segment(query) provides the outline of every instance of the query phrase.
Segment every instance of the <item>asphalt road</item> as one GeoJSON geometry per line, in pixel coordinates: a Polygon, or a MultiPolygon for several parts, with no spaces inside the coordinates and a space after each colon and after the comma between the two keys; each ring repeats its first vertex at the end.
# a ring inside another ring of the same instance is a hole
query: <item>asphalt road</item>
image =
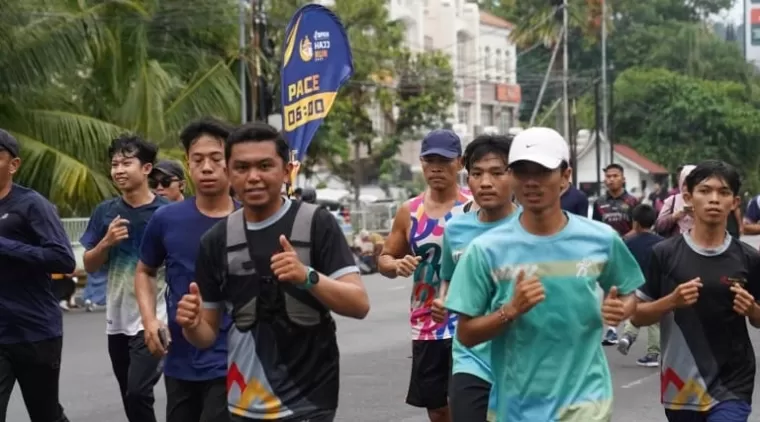
{"type": "MultiPolygon", "coordinates": [[[[342,383],[340,407],[337,420],[343,422],[426,422],[424,411],[407,406],[404,402],[407,387],[411,353],[407,323],[407,307],[410,285],[408,280],[389,280],[379,276],[369,276],[364,279],[370,294],[372,309],[367,319],[362,321],[340,319],[338,323],[340,347],[342,355],[342,383]]],[[[112,375],[106,349],[104,314],[73,313],[65,315],[64,351],[61,384],[61,401],[71,422],[125,422],[116,383],[112,375]]],[[[606,349],[612,372],[615,392],[614,422],[643,422],[664,421],[664,416],[659,400],[659,386],[658,369],[636,367],[635,359],[643,354],[645,349],[645,334],[643,329],[639,340],[634,346],[629,357],[622,356],[612,347],[606,349]]],[[[7,422],[29,422],[20,394],[16,389],[11,400],[7,422]]],[[[164,419],[165,391],[161,382],[156,389],[156,407],[159,420],[164,419]]],[[[760,332],[751,330],[756,352],[760,352],[760,332]]],[[[760,242],[760,238],[745,239],[756,247],[760,242]]],[[[749,420],[760,422],[760,411],[749,420]]],[[[760,403],[756,387],[755,403],[760,403]]]]}

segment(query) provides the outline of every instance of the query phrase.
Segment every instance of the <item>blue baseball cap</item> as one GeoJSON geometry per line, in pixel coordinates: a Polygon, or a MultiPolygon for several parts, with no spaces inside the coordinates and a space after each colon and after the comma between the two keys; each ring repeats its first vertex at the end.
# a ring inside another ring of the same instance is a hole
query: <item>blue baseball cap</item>
{"type": "Polygon", "coordinates": [[[19,146],[18,142],[11,134],[4,130],[0,128],[0,151],[6,151],[10,154],[13,159],[19,156],[19,146]]]}
{"type": "Polygon", "coordinates": [[[423,139],[421,149],[420,157],[436,155],[451,159],[459,157],[462,155],[462,147],[460,138],[456,133],[450,130],[441,129],[437,129],[428,133],[423,139]]]}

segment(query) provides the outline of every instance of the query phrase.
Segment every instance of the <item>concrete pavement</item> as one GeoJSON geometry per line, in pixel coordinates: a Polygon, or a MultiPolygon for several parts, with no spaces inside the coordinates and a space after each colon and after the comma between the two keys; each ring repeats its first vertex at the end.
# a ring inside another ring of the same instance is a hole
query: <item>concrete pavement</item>
{"type": "MultiPolygon", "coordinates": [[[[337,420],[342,422],[426,422],[424,411],[407,406],[404,402],[408,381],[411,351],[408,324],[408,299],[410,292],[410,282],[404,279],[390,280],[374,275],[365,278],[373,309],[366,320],[358,321],[341,318],[338,321],[342,368],[341,402],[337,420]]],[[[116,384],[111,372],[106,346],[104,314],[74,313],[64,315],[65,331],[61,386],[61,400],[71,422],[125,422],[116,384]]],[[[628,357],[622,356],[612,347],[606,349],[612,372],[615,391],[615,422],[650,422],[665,420],[659,400],[659,381],[657,369],[637,367],[634,361],[645,352],[645,330],[628,357]]],[[[7,422],[29,422],[18,388],[12,397],[7,422]]],[[[165,394],[162,381],[156,389],[156,407],[159,420],[164,420],[165,394]]],[[[760,332],[752,330],[752,338],[756,345],[756,353],[760,351],[760,332]]],[[[748,238],[747,242],[757,246],[760,242],[759,238],[748,238]]],[[[760,412],[749,420],[760,422],[760,412]]],[[[755,403],[759,403],[758,392],[756,387],[755,403]]]]}

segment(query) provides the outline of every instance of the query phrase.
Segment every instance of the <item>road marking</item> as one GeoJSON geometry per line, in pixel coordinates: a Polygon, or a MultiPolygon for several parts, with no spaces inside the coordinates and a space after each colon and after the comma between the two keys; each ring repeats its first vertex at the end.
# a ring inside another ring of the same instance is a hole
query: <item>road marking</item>
{"type": "Polygon", "coordinates": [[[400,286],[396,286],[389,289],[387,290],[394,291],[405,289],[408,287],[404,285],[400,286]]]}
{"type": "Polygon", "coordinates": [[[627,389],[641,384],[647,380],[649,379],[660,375],[659,371],[638,379],[629,383],[625,384],[620,387],[623,389],[627,389]]]}

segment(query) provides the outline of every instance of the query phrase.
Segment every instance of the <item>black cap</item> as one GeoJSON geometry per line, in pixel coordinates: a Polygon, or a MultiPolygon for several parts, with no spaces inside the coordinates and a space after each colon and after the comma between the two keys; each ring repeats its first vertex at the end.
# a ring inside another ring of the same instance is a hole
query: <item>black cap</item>
{"type": "Polygon", "coordinates": [[[157,163],[153,166],[154,171],[159,172],[165,175],[172,177],[176,177],[180,180],[185,180],[185,175],[184,168],[178,162],[170,160],[162,160],[157,163]]]}
{"type": "Polygon", "coordinates": [[[19,146],[18,142],[11,134],[4,130],[0,128],[0,151],[5,150],[14,158],[19,157],[19,146]]]}
{"type": "Polygon", "coordinates": [[[438,129],[430,132],[423,138],[422,143],[420,156],[423,157],[433,155],[437,155],[451,159],[456,158],[462,155],[462,150],[461,141],[458,135],[454,131],[443,129],[438,129]]]}

